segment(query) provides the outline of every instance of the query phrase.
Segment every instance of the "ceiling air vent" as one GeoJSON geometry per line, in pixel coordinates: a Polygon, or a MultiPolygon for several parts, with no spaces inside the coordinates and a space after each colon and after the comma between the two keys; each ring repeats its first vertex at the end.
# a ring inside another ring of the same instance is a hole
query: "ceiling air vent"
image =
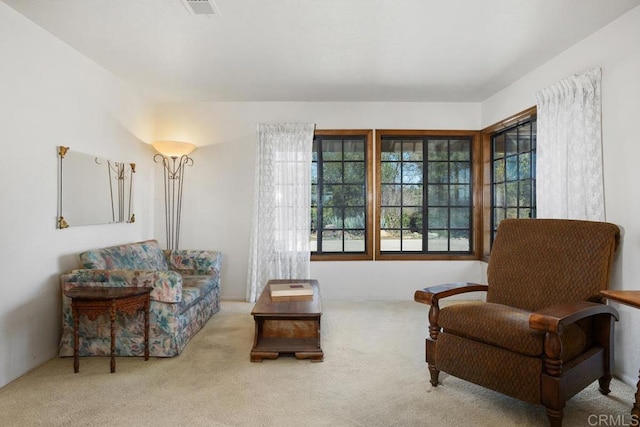
{"type": "Polygon", "coordinates": [[[189,13],[196,15],[220,15],[219,11],[213,0],[182,0],[189,13]]]}

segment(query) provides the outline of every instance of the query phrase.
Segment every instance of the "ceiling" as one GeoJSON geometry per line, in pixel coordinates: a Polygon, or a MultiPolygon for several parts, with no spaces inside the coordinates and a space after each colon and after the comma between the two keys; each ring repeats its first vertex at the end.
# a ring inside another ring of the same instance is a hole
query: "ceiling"
{"type": "Polygon", "coordinates": [[[640,0],[220,0],[214,0],[220,13],[212,16],[192,15],[181,0],[1,0],[11,7],[134,87],[145,96],[159,102],[238,101],[400,101],[477,102],[485,99],[638,5],[640,0]]]}

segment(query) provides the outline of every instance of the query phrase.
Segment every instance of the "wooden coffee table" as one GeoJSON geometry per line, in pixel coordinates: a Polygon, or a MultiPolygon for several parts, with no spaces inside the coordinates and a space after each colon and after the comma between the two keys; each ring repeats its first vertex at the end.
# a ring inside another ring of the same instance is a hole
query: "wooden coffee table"
{"type": "Polygon", "coordinates": [[[318,280],[269,280],[251,312],[255,321],[255,334],[253,347],[250,354],[250,361],[255,362],[261,362],[264,358],[275,359],[281,354],[294,354],[297,359],[309,359],[313,362],[323,362],[323,352],[320,345],[321,339],[320,335],[322,308],[318,280]],[[280,297],[272,298],[270,294],[270,285],[276,283],[310,283],[313,289],[313,296],[280,297]]]}

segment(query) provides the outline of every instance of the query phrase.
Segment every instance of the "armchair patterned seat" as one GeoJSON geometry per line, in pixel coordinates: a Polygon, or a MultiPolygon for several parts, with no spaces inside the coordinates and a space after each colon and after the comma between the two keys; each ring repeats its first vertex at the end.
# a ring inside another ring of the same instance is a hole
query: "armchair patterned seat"
{"type": "MultiPolygon", "coordinates": [[[[62,298],[62,336],[60,344],[60,356],[73,356],[74,345],[71,300],[63,292],[76,286],[151,286],[149,351],[152,357],[172,357],[178,355],[189,341],[220,308],[220,273],[222,254],[216,251],[184,250],[163,251],[155,240],[134,243],[87,251],[79,255],[84,268],[71,271],[61,276],[62,298]]],[[[117,315],[116,324],[116,356],[142,356],[144,351],[144,314],[140,312],[134,317],[117,315]]],[[[110,354],[110,321],[107,315],[90,322],[83,316],[80,320],[80,356],[101,356],[110,354]]]]}
{"type": "Polygon", "coordinates": [[[607,288],[615,252],[619,241],[619,228],[613,224],[587,221],[544,219],[505,219],[499,224],[487,270],[488,285],[465,283],[444,284],[416,291],[414,301],[429,304],[429,336],[426,340],[426,357],[433,387],[438,385],[441,371],[532,404],[544,404],[551,426],[561,426],[565,401],[597,379],[602,394],[609,394],[613,356],[613,329],[617,311],[603,302],[599,291],[607,288]],[[439,304],[442,298],[474,291],[486,291],[486,301],[450,305],[440,309],[439,304]]]}

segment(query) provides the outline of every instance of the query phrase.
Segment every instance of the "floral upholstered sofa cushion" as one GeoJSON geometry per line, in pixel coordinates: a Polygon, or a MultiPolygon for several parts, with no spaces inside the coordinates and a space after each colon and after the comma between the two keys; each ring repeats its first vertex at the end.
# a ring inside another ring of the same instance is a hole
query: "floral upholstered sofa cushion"
{"type": "MultiPolygon", "coordinates": [[[[155,240],[149,240],[87,251],[80,254],[80,260],[84,268],[70,271],[61,276],[63,311],[62,337],[60,347],[60,356],[73,356],[73,320],[70,300],[63,291],[76,286],[152,286],[150,310],[150,356],[171,357],[179,354],[187,343],[219,308],[221,253],[216,251],[190,250],[163,251],[155,240]]],[[[116,320],[116,354],[123,356],[139,356],[143,354],[144,318],[141,312],[133,316],[119,314],[116,320]]],[[[80,323],[80,356],[110,355],[110,321],[107,316],[101,316],[94,322],[82,317],[80,323]]]]}

